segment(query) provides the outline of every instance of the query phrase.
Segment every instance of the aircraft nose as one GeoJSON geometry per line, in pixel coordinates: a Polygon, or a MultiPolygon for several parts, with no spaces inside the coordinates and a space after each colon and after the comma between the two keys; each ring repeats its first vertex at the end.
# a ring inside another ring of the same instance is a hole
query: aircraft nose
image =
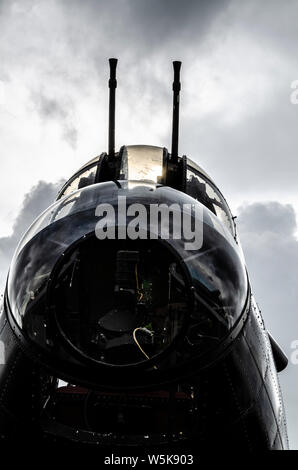
{"type": "MultiPolygon", "coordinates": [[[[207,351],[220,343],[234,326],[245,308],[248,292],[246,273],[237,247],[218,226],[214,216],[198,202],[178,191],[150,185],[146,187],[101,183],[78,191],[58,201],[35,222],[19,245],[12,264],[8,281],[8,299],[12,315],[20,329],[32,343],[39,346],[50,356],[64,357],[64,362],[87,361],[92,366],[141,367],[165,374],[171,362],[181,366],[193,357],[207,351]],[[119,196],[126,197],[127,208],[143,205],[148,212],[157,203],[159,208],[182,208],[187,212],[191,224],[198,222],[200,233],[198,247],[189,247],[190,237],[185,229],[177,233],[174,210],[166,231],[163,227],[153,228],[149,217],[141,236],[137,236],[135,214],[127,212],[128,218],[121,224],[119,220],[119,196]],[[116,237],[98,237],[98,204],[111,205],[116,217],[105,224],[116,237]]],[[[131,374],[131,380],[136,381],[138,377],[131,374]]]]}

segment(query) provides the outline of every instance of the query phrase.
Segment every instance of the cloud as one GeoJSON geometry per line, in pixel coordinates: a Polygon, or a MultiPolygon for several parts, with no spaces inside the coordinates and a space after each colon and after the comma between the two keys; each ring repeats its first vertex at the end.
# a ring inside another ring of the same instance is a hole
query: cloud
{"type": "Polygon", "coordinates": [[[57,123],[58,122],[62,129],[62,133],[63,137],[74,150],[76,148],[78,136],[78,132],[73,123],[72,117],[73,111],[73,103],[65,99],[65,97],[61,97],[61,101],[57,98],[50,98],[45,95],[44,92],[38,91],[40,92],[32,92],[32,101],[34,105],[37,112],[38,112],[42,119],[46,121],[49,120],[53,121],[57,123]]]}
{"type": "Polygon", "coordinates": [[[295,243],[296,241],[294,234],[297,226],[295,212],[291,204],[282,204],[278,202],[272,201],[270,202],[260,202],[252,204],[247,204],[240,207],[239,226],[240,231],[260,240],[264,240],[267,241],[267,236],[273,236],[275,240],[280,243],[284,241],[288,244],[289,239],[295,243]]]}
{"type": "MultiPolygon", "coordinates": [[[[266,326],[285,351],[290,359],[292,353],[291,342],[298,339],[297,291],[298,267],[298,241],[296,237],[297,226],[294,208],[289,204],[282,204],[278,202],[262,202],[245,205],[239,208],[238,227],[252,285],[252,290],[261,309],[266,326]]],[[[298,366],[293,364],[289,361],[288,367],[280,376],[287,414],[290,442],[292,448],[298,448],[298,431],[297,427],[298,417],[297,400],[298,378],[298,366]]]]}
{"type": "MultiPolygon", "coordinates": [[[[71,38],[74,45],[81,47],[87,44],[82,42],[83,35],[88,31],[89,37],[96,41],[104,34],[106,40],[104,44],[97,43],[98,54],[109,45],[113,48],[120,46],[119,41],[124,44],[130,57],[142,53],[153,55],[159,51],[163,51],[173,43],[177,47],[186,41],[196,41],[203,38],[209,31],[215,18],[228,6],[230,0],[189,0],[185,3],[178,0],[126,0],[112,0],[108,2],[100,0],[86,0],[83,4],[80,0],[72,1],[71,8],[67,2],[62,2],[61,7],[70,18],[70,32],[74,32],[73,26],[79,24],[78,35],[72,34],[71,38]]],[[[88,46],[92,45],[92,41],[88,40],[88,46]]]]}
{"type": "Polygon", "coordinates": [[[12,234],[9,236],[0,238],[0,257],[1,261],[0,270],[0,293],[3,292],[9,267],[10,262],[17,245],[20,239],[38,215],[44,211],[56,198],[57,194],[63,183],[63,180],[56,183],[48,183],[43,181],[39,181],[24,198],[22,206],[14,222],[12,234]]]}
{"type": "Polygon", "coordinates": [[[220,13],[225,10],[230,0],[215,0],[211,2],[207,0],[189,0],[183,3],[179,0],[159,0],[145,1],[133,0],[128,2],[130,19],[134,27],[135,34],[146,41],[147,49],[151,53],[157,50],[165,49],[169,44],[173,42],[180,48],[181,43],[185,44],[185,41],[196,42],[204,37],[210,31],[213,22],[220,13]]]}
{"type": "Polygon", "coordinates": [[[261,95],[254,88],[256,78],[252,80],[252,88],[248,93],[251,99],[259,98],[255,105],[255,109],[247,106],[244,88],[238,97],[229,90],[225,91],[224,86],[220,89],[226,100],[223,106],[216,107],[215,111],[204,117],[195,117],[192,121],[189,117],[184,124],[185,128],[182,145],[190,148],[193,135],[198,145],[197,154],[202,155],[202,165],[211,168],[215,168],[215,181],[228,188],[229,199],[235,197],[245,199],[251,198],[258,199],[262,198],[269,199],[282,196],[292,200],[296,193],[297,183],[297,137],[296,132],[298,121],[298,106],[290,104],[290,78],[284,81],[281,91],[276,84],[275,97],[271,95],[272,89],[271,85],[265,85],[261,95]],[[212,139],[210,130],[214,135],[212,139]],[[223,162],[219,166],[217,162],[223,162]]]}
{"type": "MultiPolygon", "coordinates": [[[[142,135],[148,135],[148,122],[154,132],[156,128],[163,136],[169,131],[171,116],[171,91],[172,73],[171,60],[188,58],[192,61],[197,57],[217,18],[227,7],[229,0],[189,0],[185,5],[177,0],[150,1],[134,0],[99,0],[47,1],[23,0],[14,2],[4,1],[3,13],[0,17],[0,52],[2,69],[13,81],[15,85],[25,88],[25,100],[32,102],[34,111],[41,116],[43,125],[54,120],[62,127],[61,135],[75,150],[79,141],[78,128],[81,134],[80,119],[83,114],[86,99],[93,93],[93,105],[97,100],[99,108],[98,91],[104,87],[105,98],[107,94],[106,84],[108,74],[107,57],[112,56],[119,57],[119,74],[117,128],[120,144],[133,143],[138,137],[139,129],[143,123],[142,135]]],[[[32,111],[32,107],[27,106],[28,110],[32,111]]]]}

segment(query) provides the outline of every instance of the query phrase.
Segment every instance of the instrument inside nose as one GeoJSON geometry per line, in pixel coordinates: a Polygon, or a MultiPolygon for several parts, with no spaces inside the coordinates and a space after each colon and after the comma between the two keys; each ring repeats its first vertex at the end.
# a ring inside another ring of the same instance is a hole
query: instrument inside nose
{"type": "Polygon", "coordinates": [[[63,262],[57,273],[54,285],[52,301],[55,309],[58,326],[63,334],[73,346],[92,359],[108,364],[126,365],[144,362],[157,356],[167,348],[179,333],[185,320],[187,309],[187,292],[183,275],[173,254],[158,241],[150,240],[139,241],[121,240],[100,240],[92,237],[80,244],[63,262]]]}

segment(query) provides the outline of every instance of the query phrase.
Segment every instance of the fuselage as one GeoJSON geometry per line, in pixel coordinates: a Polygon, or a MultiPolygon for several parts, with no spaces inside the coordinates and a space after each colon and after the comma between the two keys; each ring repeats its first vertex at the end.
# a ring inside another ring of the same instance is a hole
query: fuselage
{"type": "Polygon", "coordinates": [[[4,345],[5,361],[0,366],[0,434],[9,439],[23,438],[24,434],[102,447],[117,446],[175,446],[179,448],[194,444],[198,452],[211,448],[249,451],[288,448],[285,414],[276,367],[281,368],[282,354],[269,336],[252,292],[234,220],[226,201],[210,177],[195,163],[184,157],[179,160],[179,178],[172,177],[166,149],[150,146],[124,146],[108,165],[105,153],[93,159],[74,174],[61,190],[55,203],[34,222],[19,244],[11,264],[0,321],[0,339],[4,345]]]}

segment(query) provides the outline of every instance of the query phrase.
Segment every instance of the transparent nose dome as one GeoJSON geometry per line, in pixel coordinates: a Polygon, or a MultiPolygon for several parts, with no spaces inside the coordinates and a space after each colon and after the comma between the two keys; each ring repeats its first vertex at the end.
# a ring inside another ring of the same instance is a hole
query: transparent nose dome
{"type": "MultiPolygon", "coordinates": [[[[154,370],[156,362],[169,358],[167,364],[177,365],[206,352],[221,343],[237,323],[245,308],[248,296],[247,276],[240,251],[232,235],[213,213],[193,198],[173,189],[153,184],[122,182],[99,183],[79,190],[57,201],[35,221],[18,246],[9,273],[7,297],[11,313],[24,337],[53,357],[59,358],[67,350],[67,361],[88,361],[92,364],[119,367],[137,365],[154,370]],[[128,209],[126,221],[122,222],[119,206],[119,196],[126,199],[126,207],[141,204],[149,214],[153,206],[174,207],[183,214],[186,206],[192,208],[191,222],[200,227],[202,239],[196,249],[187,249],[189,240],[184,231],[177,237],[174,214],[169,219],[168,234],[164,238],[152,225],[148,218],[140,237],[123,237],[118,230],[136,222],[128,209]],[[98,207],[106,204],[113,209],[115,218],[106,218],[107,226],[115,230],[116,239],[100,239],[96,231],[99,222],[98,207]]],[[[165,369],[158,365],[160,373],[165,369]]]]}

